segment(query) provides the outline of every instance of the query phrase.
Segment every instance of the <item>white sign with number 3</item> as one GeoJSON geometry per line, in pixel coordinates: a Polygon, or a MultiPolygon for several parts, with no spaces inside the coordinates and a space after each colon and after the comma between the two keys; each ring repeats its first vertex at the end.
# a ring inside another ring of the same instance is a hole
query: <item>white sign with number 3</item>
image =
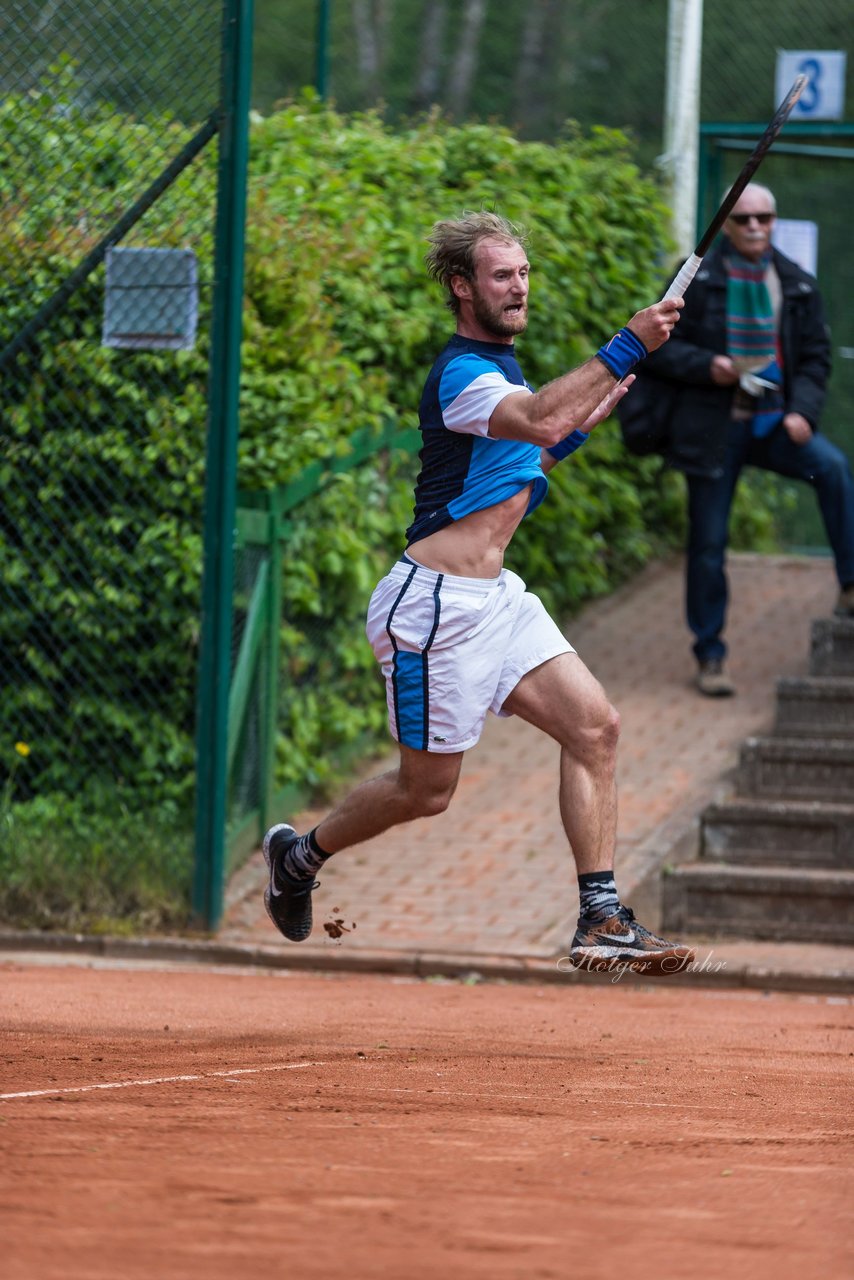
{"type": "Polygon", "coordinates": [[[780,50],[777,55],[775,89],[775,101],[779,101],[794,78],[801,73],[807,76],[807,84],[792,112],[791,120],[842,120],[844,112],[846,53],[841,51],[791,50],[780,50]]]}

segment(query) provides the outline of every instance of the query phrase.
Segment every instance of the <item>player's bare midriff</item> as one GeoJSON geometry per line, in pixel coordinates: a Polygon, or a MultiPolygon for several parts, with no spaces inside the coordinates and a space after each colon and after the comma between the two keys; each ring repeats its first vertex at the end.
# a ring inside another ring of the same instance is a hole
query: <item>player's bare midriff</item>
{"type": "Polygon", "coordinates": [[[531,488],[530,483],[514,495],[500,503],[472,513],[421,540],[413,543],[407,554],[425,567],[441,573],[470,578],[492,578],[498,576],[503,566],[504,553],[525,513],[530,500],[531,488]]]}

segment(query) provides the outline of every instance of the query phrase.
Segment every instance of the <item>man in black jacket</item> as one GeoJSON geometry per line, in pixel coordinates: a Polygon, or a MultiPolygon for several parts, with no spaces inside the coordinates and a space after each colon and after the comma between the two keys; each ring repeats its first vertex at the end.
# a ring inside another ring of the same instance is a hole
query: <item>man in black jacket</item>
{"type": "Polygon", "coordinates": [[[816,492],[840,583],[837,614],[854,616],[854,481],[846,455],[817,432],[830,366],[830,343],[816,281],[770,245],[776,209],[772,192],[753,183],[745,189],[725,225],[725,235],[708,254],[687,292],[680,325],[668,343],[648,358],[647,369],[678,384],[671,420],[670,462],[687,473],[689,526],[686,574],[686,612],[698,666],[698,688],[707,696],[726,696],[736,691],[723,666],[727,648],[722,638],[728,598],[725,559],[731,505],[742,466],[752,465],[810,483],[816,492]]]}

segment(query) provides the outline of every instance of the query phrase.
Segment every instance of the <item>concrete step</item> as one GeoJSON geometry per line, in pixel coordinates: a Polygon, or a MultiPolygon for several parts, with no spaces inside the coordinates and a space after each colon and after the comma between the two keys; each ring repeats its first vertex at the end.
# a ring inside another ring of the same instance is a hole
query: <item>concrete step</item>
{"type": "Polygon", "coordinates": [[[714,936],[854,945],[854,871],[806,870],[778,867],[740,867],[711,863],[697,863],[677,868],[662,878],[662,931],[669,937],[692,932],[714,936]]]}
{"type": "Polygon", "coordinates": [[[811,631],[810,674],[817,676],[829,676],[854,677],[854,618],[833,618],[813,620],[811,631]]]}
{"type": "Polygon", "coordinates": [[[821,800],[846,804],[854,801],[854,741],[805,738],[760,737],[746,739],[741,748],[740,766],[736,781],[739,796],[801,800],[821,800]]]}
{"type": "Polygon", "coordinates": [[[854,737],[854,679],[842,677],[780,677],[776,684],[776,703],[775,734],[788,737],[801,736],[836,739],[854,737]]]}
{"type": "Polygon", "coordinates": [[[740,799],[722,802],[708,806],[701,816],[700,854],[704,860],[731,864],[800,866],[806,868],[834,868],[854,870],[854,804],[835,804],[817,801],[763,800],[740,799]]]}

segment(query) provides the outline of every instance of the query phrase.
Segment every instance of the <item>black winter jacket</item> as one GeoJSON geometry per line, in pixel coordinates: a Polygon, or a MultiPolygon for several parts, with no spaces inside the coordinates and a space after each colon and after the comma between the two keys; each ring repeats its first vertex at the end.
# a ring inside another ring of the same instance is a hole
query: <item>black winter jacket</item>
{"type": "MultiPolygon", "coordinates": [[[[726,353],[726,275],[722,258],[730,243],[723,238],[709,251],[685,295],[685,308],[668,342],[648,356],[640,368],[668,381],[673,398],[670,422],[670,446],[666,461],[683,471],[712,476],[721,473],[727,438],[727,427],[734,388],[715,385],[710,375],[712,355],[726,353]]],[[[830,339],[816,280],[775,249],[773,259],[782,287],[781,331],[785,410],[802,414],[817,431],[830,369],[830,339]]]]}

